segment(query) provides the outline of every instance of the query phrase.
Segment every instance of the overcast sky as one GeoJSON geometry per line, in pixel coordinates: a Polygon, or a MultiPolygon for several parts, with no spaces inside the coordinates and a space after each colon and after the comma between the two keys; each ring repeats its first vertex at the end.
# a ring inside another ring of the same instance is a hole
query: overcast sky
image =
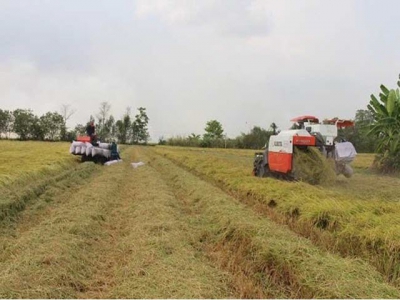
{"type": "Polygon", "coordinates": [[[290,126],[289,119],[302,114],[312,114],[321,118],[332,117],[353,118],[356,110],[366,108],[371,93],[377,93],[380,83],[394,88],[400,69],[400,1],[379,0],[371,1],[278,0],[140,0],[134,1],[112,0],[0,0],[0,109],[32,108],[36,114],[59,110],[61,104],[70,104],[78,111],[70,118],[69,126],[87,122],[91,114],[96,115],[100,102],[109,101],[115,118],[120,118],[128,105],[134,110],[141,106],[146,107],[150,118],[150,132],[152,139],[194,133],[203,134],[206,121],[212,119],[219,120],[230,138],[246,131],[255,125],[267,128],[274,121],[281,129],[290,126]]]}

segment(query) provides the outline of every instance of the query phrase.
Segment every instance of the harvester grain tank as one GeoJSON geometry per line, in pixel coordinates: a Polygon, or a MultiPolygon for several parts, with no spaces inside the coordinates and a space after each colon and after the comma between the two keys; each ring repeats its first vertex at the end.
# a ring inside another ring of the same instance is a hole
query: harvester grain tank
{"type": "Polygon", "coordinates": [[[261,177],[273,176],[288,179],[298,179],[298,176],[294,158],[296,151],[309,151],[311,147],[318,149],[325,159],[329,159],[334,162],[334,169],[337,175],[342,174],[346,177],[352,177],[353,171],[349,164],[353,161],[357,153],[352,143],[344,141],[338,140],[338,128],[342,128],[354,126],[353,121],[336,119],[326,120],[321,124],[315,116],[302,116],[290,120],[297,123],[296,128],[282,131],[278,134],[270,137],[268,145],[264,152],[256,152],[253,165],[253,175],[261,177]]]}

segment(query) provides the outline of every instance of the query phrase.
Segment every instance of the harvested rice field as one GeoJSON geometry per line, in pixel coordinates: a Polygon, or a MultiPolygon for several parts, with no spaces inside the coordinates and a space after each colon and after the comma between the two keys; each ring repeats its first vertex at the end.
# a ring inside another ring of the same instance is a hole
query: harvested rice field
{"type": "Polygon", "coordinates": [[[368,169],[374,156],[361,154],[353,164],[355,175],[349,179],[340,177],[323,185],[312,185],[302,182],[290,182],[269,178],[256,178],[251,175],[254,151],[160,147],[125,147],[121,154],[123,162],[107,166],[96,165],[90,162],[80,163],[78,159],[68,153],[69,145],[60,143],[0,142],[0,147],[9,151],[9,157],[2,159],[0,167],[0,298],[400,298],[400,223],[399,214],[400,178],[375,175],[368,169]],[[145,165],[133,169],[131,162],[143,161],[145,165]]]}

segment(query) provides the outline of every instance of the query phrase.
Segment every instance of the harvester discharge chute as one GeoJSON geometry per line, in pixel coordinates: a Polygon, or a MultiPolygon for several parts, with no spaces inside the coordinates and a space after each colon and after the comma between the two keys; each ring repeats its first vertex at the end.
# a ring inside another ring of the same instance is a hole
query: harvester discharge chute
{"type": "Polygon", "coordinates": [[[271,136],[267,147],[264,152],[259,152],[255,154],[253,166],[253,175],[260,177],[265,177],[269,176],[291,180],[301,180],[306,181],[312,184],[317,184],[335,178],[336,175],[342,174],[346,177],[352,177],[353,171],[349,164],[353,161],[357,153],[353,145],[349,142],[337,140],[338,128],[353,126],[353,121],[335,119],[329,120],[325,120],[322,125],[317,118],[313,116],[301,116],[290,121],[297,122],[296,129],[281,131],[278,135],[271,136]]]}
{"type": "Polygon", "coordinates": [[[115,142],[109,143],[104,143],[91,141],[91,138],[88,136],[79,136],[76,141],[72,141],[70,148],[70,154],[77,155],[81,156],[81,162],[90,161],[103,164],[109,161],[116,160],[120,160],[119,149],[115,142]]]}

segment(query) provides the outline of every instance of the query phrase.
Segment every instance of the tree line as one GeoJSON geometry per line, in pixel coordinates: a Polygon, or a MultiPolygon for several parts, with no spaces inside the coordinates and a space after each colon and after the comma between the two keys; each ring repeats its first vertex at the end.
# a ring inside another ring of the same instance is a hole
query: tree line
{"type": "MultiPolygon", "coordinates": [[[[229,148],[248,149],[260,149],[268,145],[270,136],[281,132],[275,123],[271,123],[270,128],[263,128],[260,126],[254,126],[248,133],[242,133],[238,136],[234,138],[228,138],[222,133],[224,132],[222,124],[216,120],[212,120],[206,123],[203,135],[193,133],[188,136],[178,136],[170,138],[166,140],[162,138],[159,140],[159,144],[164,145],[178,146],[197,147],[229,148]]],[[[367,153],[371,153],[375,151],[376,138],[368,134],[370,127],[374,120],[372,113],[368,110],[358,110],[354,118],[355,126],[344,129],[339,129],[338,134],[339,138],[352,142],[358,152],[367,153]]]]}
{"type": "MultiPolygon", "coordinates": [[[[36,115],[31,109],[0,110],[0,137],[9,138],[15,133],[20,140],[57,141],[70,141],[75,140],[78,135],[85,135],[87,124],[78,124],[73,128],[69,130],[66,124],[68,120],[76,111],[69,105],[62,105],[59,112],[48,112],[40,116],[36,115]]],[[[136,114],[132,117],[131,108],[128,107],[121,118],[117,120],[110,114],[111,106],[108,102],[101,102],[98,113],[95,116],[91,115],[88,123],[94,121],[96,128],[96,134],[99,140],[104,141],[108,141],[115,140],[122,144],[147,143],[149,138],[148,127],[149,118],[145,108],[139,107],[136,114]]]]}
{"type": "Polygon", "coordinates": [[[224,133],[223,125],[218,120],[211,120],[206,123],[203,135],[193,133],[188,136],[177,136],[166,139],[160,137],[159,144],[162,145],[181,146],[192,147],[228,148],[247,149],[260,149],[267,144],[270,136],[279,132],[278,126],[273,122],[268,129],[263,128],[259,126],[255,126],[247,133],[242,133],[238,136],[234,138],[228,138],[224,133]]]}

